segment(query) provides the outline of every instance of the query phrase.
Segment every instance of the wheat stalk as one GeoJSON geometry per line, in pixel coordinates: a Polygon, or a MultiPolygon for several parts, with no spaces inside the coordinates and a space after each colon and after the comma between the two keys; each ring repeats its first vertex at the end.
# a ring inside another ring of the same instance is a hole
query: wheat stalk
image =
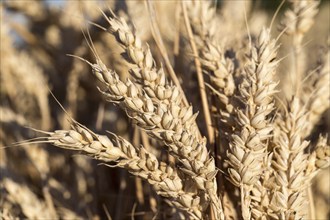
{"type": "Polygon", "coordinates": [[[242,215],[244,219],[251,219],[251,212],[250,201],[251,203],[250,193],[253,187],[262,175],[264,170],[263,163],[265,157],[267,157],[267,141],[271,135],[273,127],[269,120],[268,116],[274,108],[272,95],[276,92],[275,88],[277,84],[273,78],[278,61],[275,60],[277,47],[274,41],[271,40],[269,30],[263,29],[260,34],[257,42],[255,46],[251,48],[250,60],[245,69],[246,78],[240,86],[241,100],[246,108],[237,110],[237,123],[242,128],[232,135],[232,140],[230,144],[230,148],[227,154],[230,166],[228,170],[231,180],[236,186],[240,187],[241,195],[242,215]]]}
{"type": "Polygon", "coordinates": [[[211,89],[217,96],[220,103],[220,107],[218,111],[222,117],[221,118],[225,125],[233,126],[233,122],[229,119],[232,112],[234,107],[231,100],[232,95],[234,94],[235,86],[233,75],[234,71],[234,67],[232,61],[228,59],[226,59],[220,47],[216,44],[215,37],[216,24],[215,13],[215,8],[211,7],[210,3],[205,3],[201,1],[190,1],[188,5],[189,9],[189,17],[191,21],[195,38],[197,43],[198,50],[198,54],[200,58],[204,73],[209,75],[211,89]]]}
{"type": "Polygon", "coordinates": [[[194,60],[198,82],[199,92],[200,92],[201,102],[203,110],[205,122],[207,130],[207,134],[210,145],[213,145],[215,141],[214,138],[214,130],[212,126],[211,116],[209,106],[209,101],[206,92],[204,78],[202,71],[201,63],[198,57],[198,50],[193,36],[192,27],[190,23],[190,20],[188,16],[186,4],[183,0],[181,3],[184,21],[189,40],[190,45],[194,59],[194,60]]]}
{"type": "Polygon", "coordinates": [[[112,162],[116,164],[108,166],[120,167],[125,169],[132,174],[145,180],[152,185],[156,192],[160,195],[170,199],[172,204],[178,208],[187,211],[190,217],[195,218],[201,218],[202,216],[201,207],[199,206],[201,198],[195,194],[186,190],[190,188],[181,178],[177,173],[177,169],[162,162],[159,162],[155,155],[152,154],[142,147],[136,148],[129,142],[123,138],[113,134],[111,141],[107,136],[96,134],[87,128],[74,121],[71,121],[71,130],[57,130],[53,132],[42,132],[48,135],[48,137],[38,138],[38,143],[49,143],[61,148],[79,151],[91,157],[108,163],[112,162]]]}
{"type": "Polygon", "coordinates": [[[305,56],[302,50],[302,42],[305,35],[312,26],[314,22],[314,16],[318,13],[318,9],[319,1],[317,0],[303,0],[299,1],[291,0],[291,8],[285,11],[283,20],[282,21],[282,28],[288,35],[292,36],[293,54],[293,67],[294,67],[292,79],[295,80],[291,83],[298,82],[295,84],[296,88],[295,94],[299,96],[300,90],[300,83],[302,80],[303,74],[305,70],[305,56]]]}
{"type": "Polygon", "coordinates": [[[277,186],[273,188],[271,203],[269,207],[272,212],[270,215],[276,219],[305,218],[307,217],[306,202],[306,195],[305,190],[307,186],[307,180],[304,172],[307,166],[307,157],[304,153],[304,149],[308,146],[309,142],[303,140],[301,135],[304,128],[307,115],[304,108],[300,106],[300,101],[298,98],[294,98],[289,104],[287,113],[283,118],[278,119],[279,133],[275,138],[274,157],[272,164],[273,165],[275,181],[277,186]]]}

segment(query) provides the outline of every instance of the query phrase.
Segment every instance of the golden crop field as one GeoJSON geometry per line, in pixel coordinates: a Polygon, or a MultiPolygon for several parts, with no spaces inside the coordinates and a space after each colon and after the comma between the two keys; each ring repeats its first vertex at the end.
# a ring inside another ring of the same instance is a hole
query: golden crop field
{"type": "Polygon", "coordinates": [[[71,220],[82,219],[103,220],[139,219],[294,220],[325,220],[330,218],[330,140],[329,136],[330,120],[330,2],[314,0],[289,0],[285,1],[239,0],[211,1],[203,0],[139,0],[79,1],[5,0],[0,3],[1,12],[0,115],[0,219],[64,219],[71,220]]]}

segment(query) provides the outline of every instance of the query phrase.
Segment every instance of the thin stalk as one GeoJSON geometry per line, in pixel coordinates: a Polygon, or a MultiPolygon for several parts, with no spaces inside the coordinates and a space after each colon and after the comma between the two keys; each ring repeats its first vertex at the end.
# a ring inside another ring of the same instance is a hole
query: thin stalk
{"type": "Polygon", "coordinates": [[[190,23],[187,12],[186,6],[184,1],[181,2],[183,15],[186,28],[188,35],[191,48],[193,53],[196,70],[198,79],[199,89],[201,97],[202,104],[205,121],[207,130],[208,138],[210,145],[214,144],[214,131],[212,125],[211,116],[209,110],[209,106],[207,96],[205,90],[205,85],[203,76],[202,72],[201,63],[198,57],[197,47],[196,46],[193,35],[190,23]]]}
{"type": "Polygon", "coordinates": [[[146,0],[146,1],[148,8],[149,16],[151,25],[151,29],[153,37],[160,52],[164,60],[165,64],[166,67],[170,76],[174,83],[179,89],[182,95],[185,106],[189,106],[189,104],[184,92],[176,75],[173,69],[168,56],[167,51],[163,42],[158,26],[156,19],[156,15],[151,1],[150,0],[146,0]]]}
{"type": "MultiPolygon", "coordinates": [[[[145,204],[144,197],[144,193],[143,189],[142,180],[140,178],[136,177],[135,178],[136,196],[137,199],[139,204],[143,206],[145,204]]],[[[133,134],[133,138],[132,142],[134,146],[139,146],[141,144],[140,133],[140,132],[137,126],[135,126],[134,129],[133,134]]]]}

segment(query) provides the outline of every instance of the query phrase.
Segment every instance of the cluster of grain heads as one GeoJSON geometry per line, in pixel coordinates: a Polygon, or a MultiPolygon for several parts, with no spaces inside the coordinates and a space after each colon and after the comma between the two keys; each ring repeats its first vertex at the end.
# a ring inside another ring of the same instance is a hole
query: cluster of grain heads
{"type": "MultiPolygon", "coordinates": [[[[94,2],[81,2],[93,27],[81,34],[82,19],[71,20],[59,10],[50,11],[52,15],[48,19],[46,13],[31,13],[32,8],[45,8],[34,0],[32,6],[4,3],[11,10],[18,10],[27,16],[32,29],[14,29],[23,40],[20,48],[15,48],[6,26],[1,34],[3,45],[1,76],[4,106],[0,106],[1,116],[0,146],[32,137],[22,131],[8,128],[29,125],[53,132],[35,130],[45,135],[22,142],[16,145],[27,145],[22,151],[28,160],[22,162],[18,147],[8,147],[0,163],[0,169],[6,171],[6,178],[0,178],[0,192],[5,191],[4,200],[0,199],[0,218],[11,219],[18,213],[18,217],[58,219],[102,218],[120,219],[142,215],[146,219],[156,218],[233,220],[298,219],[313,219],[313,195],[309,189],[315,176],[330,165],[329,137],[323,126],[317,126],[329,106],[329,46],[320,54],[316,68],[304,60],[303,46],[318,10],[319,1],[294,1],[285,12],[281,32],[275,41],[270,35],[277,32],[261,26],[263,17],[251,7],[252,1],[232,1],[218,2],[194,0],[173,2],[171,7],[158,8],[158,1],[147,1],[147,6],[134,2],[117,0],[110,7],[115,11],[91,13],[94,2]],[[64,117],[50,117],[58,114],[54,103],[48,102],[48,85],[66,109],[64,117]],[[173,33],[160,32],[171,9],[175,9],[175,25],[168,25],[173,33]],[[72,36],[81,36],[80,40],[74,42],[70,51],[63,52],[72,36]],[[293,54],[289,63],[293,68],[289,74],[281,61],[293,54]],[[21,98],[16,99],[17,95],[35,102],[33,108],[22,105],[21,98]],[[122,168],[103,172],[104,167],[97,167],[97,162],[88,158],[96,159],[106,166],[122,168]],[[63,48],[53,53],[50,48],[44,49],[31,39],[40,39],[40,45],[49,44],[53,48],[63,48]],[[56,61],[67,52],[78,59],[64,59],[68,63],[56,61]],[[89,157],[73,157],[62,150],[70,150],[89,157]],[[296,84],[283,79],[279,74],[291,75],[296,84]],[[49,143],[58,148],[41,148],[34,145],[49,143]],[[281,101],[280,92],[291,98],[288,103],[281,101]],[[283,32],[290,36],[279,48],[283,32]],[[28,177],[19,182],[16,176],[25,172],[28,177]],[[121,7],[133,21],[127,22],[121,7]],[[116,127],[132,124],[119,132],[116,127]],[[286,54],[287,42],[292,50],[290,54],[286,54]],[[151,23],[151,28],[143,29],[147,21],[151,23]],[[134,189],[136,196],[125,196],[134,189]],[[149,15],[142,18],[141,13],[147,10],[149,15]],[[22,88],[15,88],[17,79],[22,88]],[[128,179],[125,170],[134,176],[128,179]],[[112,133],[105,135],[105,129],[110,129],[112,133]],[[169,209],[175,210],[175,216],[169,213],[169,209]],[[120,114],[125,122],[116,119],[120,114]],[[57,92],[62,86],[66,92],[57,92]],[[23,170],[27,163],[33,166],[23,170]],[[47,55],[45,60],[38,53],[47,55]],[[37,114],[25,114],[37,110],[37,114]],[[42,181],[40,190],[36,185],[42,181]],[[68,118],[67,123],[63,123],[63,118],[68,118]],[[33,57],[29,50],[38,55],[33,57]],[[54,17],[62,17],[58,22],[54,17]],[[197,115],[200,108],[203,114],[197,115]],[[157,28],[157,22],[163,23],[157,28]],[[111,209],[111,216],[106,212],[111,209]]],[[[65,9],[75,11],[80,3],[69,2],[65,9]]]]}
{"type": "Polygon", "coordinates": [[[134,120],[139,126],[147,130],[149,135],[163,141],[177,160],[181,162],[183,166],[182,171],[196,182],[195,186],[202,194],[206,202],[203,206],[208,207],[207,203],[209,202],[217,218],[223,218],[221,203],[217,195],[217,186],[215,182],[215,177],[217,172],[213,158],[209,157],[206,147],[206,140],[200,136],[195,120],[197,114],[193,114],[192,106],[183,107],[182,99],[182,95],[177,87],[169,83],[162,68],[157,71],[149,48],[142,49],[140,41],[131,31],[125,21],[121,18],[114,17],[108,19],[110,26],[109,30],[117,39],[119,43],[123,44],[127,54],[133,64],[137,65],[137,68],[131,69],[130,73],[137,78],[137,82],[128,80],[127,82],[120,81],[118,76],[113,72],[108,70],[99,58],[96,55],[97,64],[91,64],[94,73],[102,83],[106,86],[107,90],[102,92],[110,101],[118,102],[120,106],[126,110],[128,116],[134,120]]]}

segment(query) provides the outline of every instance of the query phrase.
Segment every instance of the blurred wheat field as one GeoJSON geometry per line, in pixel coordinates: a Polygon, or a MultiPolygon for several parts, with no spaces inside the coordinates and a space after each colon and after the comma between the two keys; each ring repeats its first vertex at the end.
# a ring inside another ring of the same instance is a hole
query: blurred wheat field
{"type": "Polygon", "coordinates": [[[306,0],[270,1],[253,0],[217,1],[198,0],[174,1],[125,0],[93,1],[13,1],[5,0],[1,3],[0,136],[0,219],[221,219],[266,219],[330,219],[330,141],[329,137],[330,119],[330,5],[328,1],[306,0]]]}

